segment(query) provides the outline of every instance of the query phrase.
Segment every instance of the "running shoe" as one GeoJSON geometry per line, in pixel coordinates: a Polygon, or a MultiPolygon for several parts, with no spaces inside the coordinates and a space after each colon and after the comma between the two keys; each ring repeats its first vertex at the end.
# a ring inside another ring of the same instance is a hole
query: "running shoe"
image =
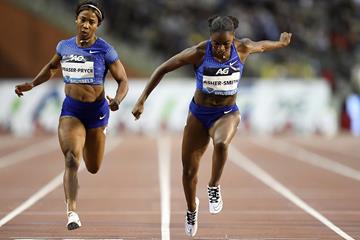
{"type": "Polygon", "coordinates": [[[223,207],[223,203],[221,195],[221,189],[219,184],[217,187],[207,187],[208,191],[209,207],[209,211],[211,214],[215,214],[219,213],[222,209],[223,207]]]}
{"type": "Polygon", "coordinates": [[[199,204],[199,200],[196,196],[195,200],[196,204],[196,209],[194,212],[188,211],[187,211],[185,219],[185,231],[186,235],[193,237],[196,233],[198,228],[198,216],[199,204]]]}
{"type": "Polygon", "coordinates": [[[81,224],[78,214],[72,211],[70,211],[67,213],[68,221],[67,226],[68,230],[73,230],[81,227],[81,224]]]}

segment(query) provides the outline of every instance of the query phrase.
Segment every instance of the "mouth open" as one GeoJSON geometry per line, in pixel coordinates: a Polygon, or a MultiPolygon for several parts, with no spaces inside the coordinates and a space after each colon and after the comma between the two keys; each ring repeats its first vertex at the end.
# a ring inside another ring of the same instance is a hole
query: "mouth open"
{"type": "Polygon", "coordinates": [[[85,31],[81,31],[80,34],[84,36],[90,35],[89,34],[89,32],[85,31]]]}

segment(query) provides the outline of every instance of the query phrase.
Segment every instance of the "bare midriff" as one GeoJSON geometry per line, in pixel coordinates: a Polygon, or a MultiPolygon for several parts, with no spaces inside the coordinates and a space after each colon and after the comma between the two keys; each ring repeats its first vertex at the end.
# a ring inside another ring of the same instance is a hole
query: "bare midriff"
{"type": "Polygon", "coordinates": [[[78,84],[65,84],[65,94],[70,97],[79,101],[84,102],[93,102],[98,100],[104,98],[104,89],[103,85],[98,85],[78,84]]]}
{"type": "Polygon", "coordinates": [[[195,103],[199,105],[211,107],[230,106],[235,104],[236,102],[236,94],[228,96],[220,95],[206,94],[201,91],[197,89],[195,93],[194,98],[195,103]]]}

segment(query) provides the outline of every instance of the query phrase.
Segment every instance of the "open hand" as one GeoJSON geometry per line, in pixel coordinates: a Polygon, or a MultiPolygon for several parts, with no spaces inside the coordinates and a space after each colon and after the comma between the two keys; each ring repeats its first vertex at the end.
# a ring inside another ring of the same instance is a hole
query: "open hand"
{"type": "Polygon", "coordinates": [[[289,45],[289,44],[291,40],[292,33],[284,32],[282,33],[281,33],[279,41],[283,43],[285,46],[289,45]]]}
{"type": "Polygon", "coordinates": [[[19,97],[23,96],[23,92],[29,91],[34,87],[32,83],[25,83],[15,86],[15,92],[18,96],[19,97]]]}
{"type": "Polygon", "coordinates": [[[138,104],[137,102],[133,108],[132,112],[133,116],[134,114],[135,120],[137,120],[141,117],[140,116],[144,110],[144,104],[140,102],[140,104],[138,101],[138,104]]]}
{"type": "Polygon", "coordinates": [[[106,96],[107,99],[109,103],[109,107],[111,111],[117,111],[119,109],[119,105],[120,103],[115,100],[115,99],[108,96],[106,96]]]}

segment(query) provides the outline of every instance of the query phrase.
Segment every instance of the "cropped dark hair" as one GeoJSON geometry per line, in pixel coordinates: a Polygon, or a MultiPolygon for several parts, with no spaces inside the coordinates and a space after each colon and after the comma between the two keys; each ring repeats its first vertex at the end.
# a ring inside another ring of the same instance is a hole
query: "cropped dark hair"
{"type": "Polygon", "coordinates": [[[97,0],[83,0],[78,3],[78,4],[75,12],[77,17],[79,15],[81,11],[86,10],[90,10],[88,9],[94,10],[99,22],[99,24],[104,20],[105,14],[104,16],[104,11],[101,3],[97,0]]]}
{"type": "Polygon", "coordinates": [[[208,22],[210,31],[210,33],[221,32],[232,31],[230,32],[236,31],[234,30],[238,28],[239,22],[237,18],[232,16],[221,16],[215,15],[208,18],[208,22]]]}

